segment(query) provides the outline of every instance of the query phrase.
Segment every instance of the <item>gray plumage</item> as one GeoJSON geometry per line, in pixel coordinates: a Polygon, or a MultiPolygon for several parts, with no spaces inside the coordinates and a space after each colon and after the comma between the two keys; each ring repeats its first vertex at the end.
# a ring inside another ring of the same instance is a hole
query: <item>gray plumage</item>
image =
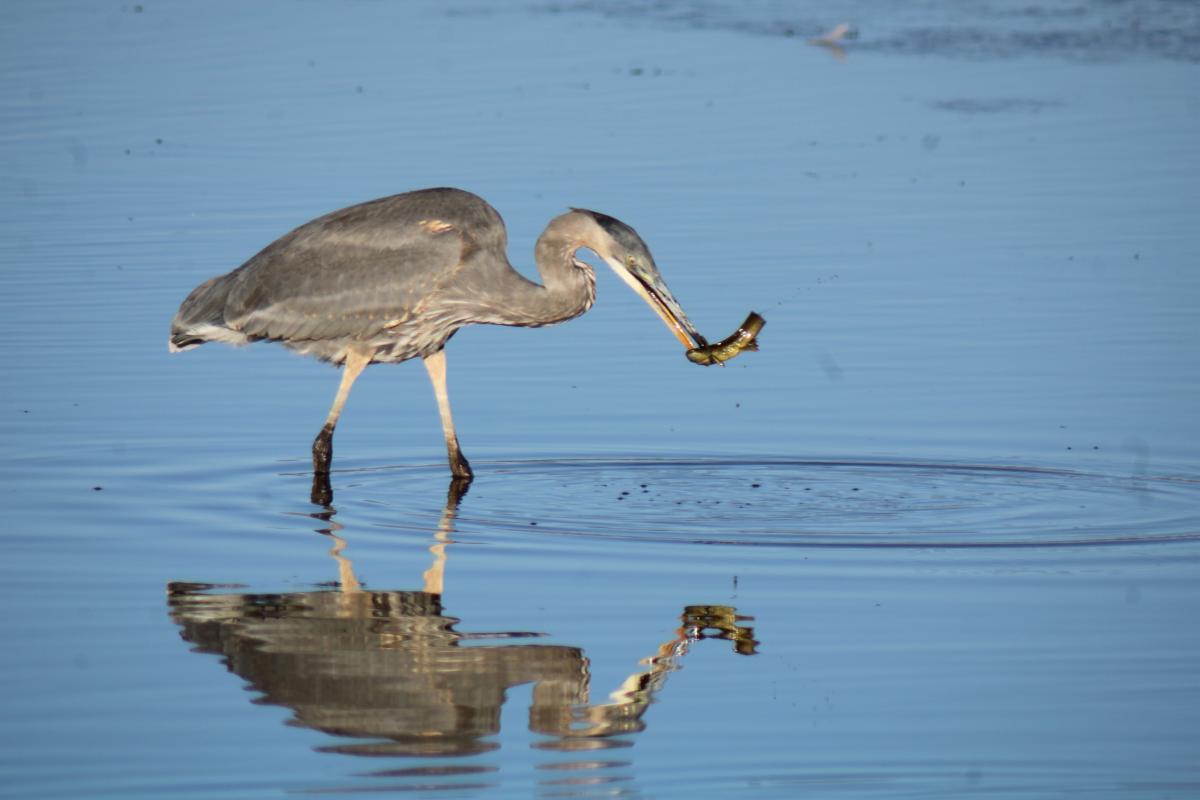
{"type": "Polygon", "coordinates": [[[314,468],[327,471],[333,430],[351,384],[366,364],[424,358],[438,396],[453,472],[468,479],[471,471],[458,449],[445,395],[443,346],[460,326],[475,323],[538,327],[564,321],[584,313],[596,299],[593,269],[575,256],[580,248],[592,249],[650,304],[687,348],[704,343],[663,282],[646,245],[632,228],[609,216],[577,208],[552,220],[536,243],[535,258],[543,284],[533,283],[514,270],[507,258],[507,234],[499,213],[481,198],[462,190],[441,188],[410,192],[355,205],[312,220],[273,242],[237,269],[203,283],[188,295],[172,322],[168,348],[179,352],[213,340],[240,346],[258,340],[276,341],[295,351],[346,367],[341,388],[322,433],[314,444],[314,468]]]}

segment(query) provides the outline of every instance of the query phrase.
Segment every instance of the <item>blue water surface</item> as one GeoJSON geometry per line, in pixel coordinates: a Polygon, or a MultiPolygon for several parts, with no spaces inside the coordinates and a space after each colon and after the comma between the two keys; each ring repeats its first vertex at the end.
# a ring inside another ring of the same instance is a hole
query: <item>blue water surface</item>
{"type": "Polygon", "coordinates": [[[271,3],[17,3],[0,8],[0,428],[0,480],[9,522],[0,529],[0,796],[242,798],[367,792],[456,797],[1063,797],[1192,797],[1200,793],[1200,272],[1200,98],[1196,95],[1200,16],[1188,3],[869,3],[271,3]],[[507,220],[512,263],[534,278],[533,243],[548,220],[573,205],[610,213],[637,228],[691,319],[715,341],[755,309],[767,319],[759,350],[720,368],[697,369],[647,307],[599,263],[596,308],[562,327],[463,329],[447,349],[455,422],[478,477],[464,496],[450,483],[433,394],[420,366],[373,366],[357,384],[339,426],[329,502],[312,502],[309,447],[337,387],[336,371],[268,344],[167,353],[167,324],[184,295],[310,218],[357,201],[442,184],[485,196],[507,220]],[[853,31],[832,46],[810,42],[844,21],[853,31]]]}

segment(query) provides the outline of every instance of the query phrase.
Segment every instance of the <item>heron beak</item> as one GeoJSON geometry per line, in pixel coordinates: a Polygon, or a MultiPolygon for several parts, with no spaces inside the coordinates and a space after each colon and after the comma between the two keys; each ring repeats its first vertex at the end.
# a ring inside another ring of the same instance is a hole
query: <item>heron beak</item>
{"type": "Polygon", "coordinates": [[[678,303],[653,264],[646,265],[640,264],[630,267],[620,261],[606,259],[618,276],[646,301],[649,306],[654,310],[685,348],[690,349],[706,345],[707,341],[698,332],[678,303]]]}

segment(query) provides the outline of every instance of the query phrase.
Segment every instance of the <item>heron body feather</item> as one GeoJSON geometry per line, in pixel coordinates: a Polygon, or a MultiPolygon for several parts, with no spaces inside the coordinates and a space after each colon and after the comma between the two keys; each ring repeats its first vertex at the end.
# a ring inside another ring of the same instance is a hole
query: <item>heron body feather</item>
{"type": "Polygon", "coordinates": [[[507,236],[499,213],[481,198],[457,189],[434,189],[395,195],[342,209],[310,221],[273,242],[234,271],[202,284],[184,302],[172,326],[173,349],[185,349],[210,339],[239,345],[258,340],[277,341],[298,352],[341,364],[350,345],[374,348],[373,362],[398,362],[437,351],[461,325],[475,323],[538,326],[558,322],[584,312],[594,299],[594,276],[584,276],[577,301],[557,310],[545,304],[546,289],[516,273],[506,257],[507,236]]]}

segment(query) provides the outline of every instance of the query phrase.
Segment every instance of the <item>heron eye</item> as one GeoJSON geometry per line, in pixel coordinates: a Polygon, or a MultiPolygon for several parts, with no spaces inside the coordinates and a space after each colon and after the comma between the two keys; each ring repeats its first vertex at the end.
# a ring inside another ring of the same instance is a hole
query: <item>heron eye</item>
{"type": "Polygon", "coordinates": [[[637,260],[635,256],[629,255],[626,259],[627,266],[631,268],[636,266],[637,260]]]}

